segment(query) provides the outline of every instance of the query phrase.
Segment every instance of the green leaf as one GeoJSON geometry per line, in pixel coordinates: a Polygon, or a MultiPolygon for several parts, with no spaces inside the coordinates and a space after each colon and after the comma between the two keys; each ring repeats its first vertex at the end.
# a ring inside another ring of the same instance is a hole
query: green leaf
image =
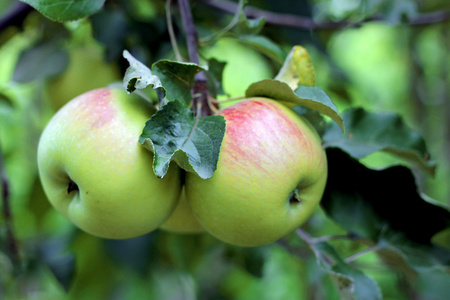
{"type": "Polygon", "coordinates": [[[105,0],[20,0],[26,3],[33,7],[45,16],[50,19],[54,21],[61,22],[72,21],[80,19],[85,18],[93,14],[102,8],[104,4],[105,0]]]}
{"type": "Polygon", "coordinates": [[[355,236],[371,241],[383,248],[398,251],[408,263],[414,266],[429,267],[440,265],[450,266],[450,251],[438,247],[431,242],[434,235],[450,227],[450,209],[442,204],[437,205],[419,192],[413,175],[410,169],[402,166],[397,166],[382,170],[373,170],[366,167],[340,149],[330,148],[327,151],[329,170],[327,186],[321,204],[328,216],[355,236]]]}
{"type": "Polygon", "coordinates": [[[239,41],[245,44],[254,48],[260,52],[266,55],[272,59],[280,64],[282,64],[286,56],[285,50],[271,40],[264,36],[258,35],[244,35],[239,38],[239,41]]]}
{"type": "Polygon", "coordinates": [[[196,64],[190,63],[185,63],[167,60],[160,60],[153,64],[151,70],[145,65],[132,56],[126,49],[122,55],[129,61],[130,65],[127,69],[123,81],[124,86],[130,94],[137,89],[144,89],[150,86],[156,90],[161,101],[164,105],[168,101],[179,100],[189,105],[192,99],[191,90],[194,83],[194,78],[197,73],[206,69],[196,64]]]}
{"type": "Polygon", "coordinates": [[[59,74],[66,68],[69,62],[69,58],[67,52],[62,49],[58,42],[45,42],[37,45],[23,52],[19,58],[19,59],[13,74],[13,80],[22,83],[30,82],[38,79],[42,79],[59,74]]]}
{"type": "Polygon", "coordinates": [[[431,174],[434,174],[435,168],[435,164],[429,161],[430,156],[427,150],[423,137],[417,132],[408,127],[403,121],[399,115],[389,112],[368,112],[361,108],[354,108],[346,111],[342,114],[346,128],[346,133],[344,134],[333,124],[327,129],[323,139],[325,147],[333,147],[342,149],[355,158],[360,159],[378,151],[384,151],[408,161],[412,162],[421,167],[431,174]]]}
{"type": "Polygon", "coordinates": [[[185,63],[167,60],[160,60],[152,65],[152,71],[158,77],[165,89],[166,93],[166,97],[168,101],[177,100],[181,101],[190,106],[191,99],[192,101],[191,89],[194,83],[194,78],[197,73],[206,69],[194,63],[185,63]]]}
{"type": "Polygon", "coordinates": [[[318,87],[300,85],[294,92],[288,84],[277,80],[266,79],[252,84],[246,91],[246,97],[265,97],[295,105],[301,105],[313,110],[317,111],[329,117],[336,122],[343,132],[344,130],[344,123],[335,105],[326,93],[318,87]]]}
{"type": "Polygon", "coordinates": [[[342,259],[333,246],[326,242],[314,242],[310,241],[309,244],[315,254],[318,265],[330,275],[340,294],[340,299],[372,299],[370,300],[382,299],[381,291],[375,281],[374,281],[362,272],[349,264],[342,259]]]}
{"type": "Polygon", "coordinates": [[[208,69],[205,73],[207,77],[208,83],[208,91],[210,95],[214,98],[217,98],[218,93],[219,94],[225,94],[222,84],[223,71],[226,65],[226,63],[225,62],[221,62],[214,58],[212,58],[207,61],[208,65],[208,69]]]}
{"type": "Polygon", "coordinates": [[[203,179],[211,178],[216,168],[221,145],[225,131],[225,119],[221,116],[195,117],[190,109],[178,101],[172,101],[168,103],[147,121],[142,134],[139,140],[141,144],[154,153],[153,169],[156,175],[161,178],[167,173],[171,160],[175,161],[179,166],[189,172],[195,173],[203,179]]]}
{"type": "Polygon", "coordinates": [[[164,98],[165,96],[165,91],[159,78],[155,75],[153,75],[151,70],[145,65],[136,59],[126,50],[124,50],[123,55],[125,59],[127,59],[130,65],[127,69],[124,76],[123,80],[123,84],[126,89],[128,93],[132,93],[137,89],[143,89],[149,86],[149,85],[154,89],[160,92],[161,97],[164,98]]]}

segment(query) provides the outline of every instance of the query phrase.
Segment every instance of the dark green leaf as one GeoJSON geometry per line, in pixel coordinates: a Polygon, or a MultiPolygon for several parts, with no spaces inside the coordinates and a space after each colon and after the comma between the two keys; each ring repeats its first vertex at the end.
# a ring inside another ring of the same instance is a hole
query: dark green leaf
{"type": "Polygon", "coordinates": [[[225,119],[221,116],[194,117],[193,112],[179,101],[172,101],[167,104],[147,121],[140,139],[140,143],[154,153],[153,167],[155,174],[159,177],[163,177],[167,172],[169,165],[172,160],[176,162],[179,166],[187,171],[195,173],[203,179],[210,178],[213,174],[216,168],[221,144],[225,131],[225,119]]]}
{"type": "Polygon", "coordinates": [[[333,247],[329,243],[323,242],[313,242],[309,244],[315,254],[318,265],[328,273],[337,287],[340,294],[340,299],[372,299],[370,300],[382,299],[381,292],[378,286],[374,281],[359,270],[355,268],[343,260],[333,247]]]}
{"type": "Polygon", "coordinates": [[[194,78],[197,73],[205,69],[197,64],[189,63],[184,63],[167,60],[160,60],[152,65],[152,71],[160,80],[166,91],[166,97],[168,101],[177,100],[182,101],[188,106],[192,100],[191,89],[194,83],[194,78]]]}
{"type": "Polygon", "coordinates": [[[209,71],[205,72],[208,80],[208,91],[210,95],[214,98],[217,98],[218,93],[219,94],[224,94],[225,92],[223,91],[222,82],[223,71],[226,65],[226,63],[218,61],[217,59],[213,58],[212,58],[208,60],[208,70],[209,71]]]}
{"type": "Polygon", "coordinates": [[[30,5],[51,20],[61,22],[72,21],[80,19],[85,18],[93,14],[102,8],[104,4],[105,0],[20,0],[30,5]]]}
{"type": "Polygon", "coordinates": [[[252,84],[246,91],[246,97],[265,97],[295,105],[301,105],[321,113],[329,117],[336,122],[344,132],[344,124],[342,119],[338,112],[336,107],[330,98],[324,91],[317,87],[300,85],[294,92],[288,84],[280,81],[267,79],[252,84]]]}
{"type": "Polygon", "coordinates": [[[239,38],[241,42],[254,48],[260,52],[266,55],[281,65],[283,62],[286,56],[284,49],[266,37],[259,35],[246,35],[239,38]]]}
{"type": "Polygon", "coordinates": [[[447,300],[450,293],[450,284],[449,286],[450,278],[450,273],[443,270],[437,269],[422,272],[419,276],[418,285],[423,299],[442,300],[447,300]]]}
{"type": "Polygon", "coordinates": [[[422,266],[445,265],[450,264],[449,251],[437,247],[430,242],[436,233],[450,227],[450,210],[442,204],[437,205],[418,192],[414,177],[409,168],[398,166],[379,171],[367,168],[341,150],[329,148],[327,152],[329,167],[329,173],[328,182],[322,202],[322,206],[327,214],[340,225],[351,233],[388,249],[391,247],[405,256],[407,262],[416,266],[422,266]]]}
{"type": "Polygon", "coordinates": [[[345,111],[342,115],[347,128],[344,135],[336,125],[331,124],[323,137],[325,147],[334,147],[339,148],[345,151],[355,158],[360,159],[378,151],[385,151],[418,165],[433,175],[435,169],[435,165],[429,161],[429,156],[423,137],[417,132],[409,128],[397,114],[389,112],[368,112],[361,108],[356,108],[345,111]]]}
{"type": "Polygon", "coordinates": [[[14,71],[13,78],[14,81],[24,83],[39,79],[44,79],[48,77],[56,75],[62,72],[67,66],[69,62],[69,58],[67,52],[62,49],[59,43],[53,42],[40,43],[34,47],[24,51],[21,55],[14,71]]]}

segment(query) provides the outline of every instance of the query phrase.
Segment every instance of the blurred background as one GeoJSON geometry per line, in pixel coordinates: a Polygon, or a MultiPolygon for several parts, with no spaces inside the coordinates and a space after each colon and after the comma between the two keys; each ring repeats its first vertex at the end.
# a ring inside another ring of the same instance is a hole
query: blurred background
{"type": "MultiPolygon", "coordinates": [[[[2,202],[2,210],[12,214],[0,216],[0,299],[335,299],[339,299],[339,294],[331,279],[317,266],[314,255],[295,234],[268,246],[247,249],[227,245],[206,234],[184,235],[159,230],[142,237],[121,241],[99,239],[76,229],[50,206],[44,194],[37,175],[36,150],[40,134],[48,120],[65,102],[86,91],[121,81],[128,63],[121,56],[126,48],[148,66],[159,59],[174,57],[167,28],[165,2],[156,0],[106,1],[104,9],[87,19],[63,24],[51,21],[21,2],[7,0],[0,3],[0,148],[2,159],[1,171],[8,184],[2,187],[3,196],[8,192],[9,202],[2,202]],[[12,232],[17,243],[17,256],[10,254],[7,236],[12,232]]],[[[342,113],[349,107],[363,107],[370,111],[389,111],[398,113],[406,123],[424,136],[432,159],[437,165],[435,177],[414,169],[421,192],[442,203],[450,205],[450,3],[446,0],[301,0],[257,0],[249,1],[248,17],[268,16],[262,34],[276,44],[287,54],[293,45],[304,45],[312,58],[317,78],[316,85],[326,91],[342,113]]],[[[239,96],[250,82],[275,76],[281,66],[281,61],[244,43],[234,44],[201,45],[200,51],[205,57],[216,56],[228,61],[223,76],[223,89],[230,95],[239,96]],[[243,78],[232,82],[240,74],[243,78]]],[[[432,274],[421,275],[413,280],[379,263],[375,255],[369,254],[354,263],[377,282],[385,299],[446,299],[450,293],[448,283],[432,274]]],[[[200,38],[218,31],[231,21],[236,1],[190,1],[200,38]]],[[[342,230],[318,209],[304,228],[313,236],[343,234],[342,230]]],[[[397,163],[389,156],[377,153],[362,160],[367,166],[376,167],[397,163]]],[[[184,41],[175,3],[172,11],[175,30],[182,50],[184,41]]],[[[352,254],[358,246],[348,242],[337,242],[336,246],[343,253],[352,254]]]]}

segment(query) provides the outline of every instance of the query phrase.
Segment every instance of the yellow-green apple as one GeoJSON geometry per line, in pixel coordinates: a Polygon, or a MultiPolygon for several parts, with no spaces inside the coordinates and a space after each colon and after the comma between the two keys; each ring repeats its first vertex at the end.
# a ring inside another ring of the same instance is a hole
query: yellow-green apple
{"type": "Polygon", "coordinates": [[[69,53],[69,63],[66,70],[59,75],[49,80],[46,85],[46,91],[50,106],[56,111],[73,98],[85,92],[98,88],[104,87],[115,81],[121,81],[122,77],[117,66],[112,63],[106,62],[104,58],[104,51],[99,45],[93,44],[84,45],[73,47],[68,49],[69,53]]]}
{"type": "Polygon", "coordinates": [[[161,227],[161,229],[172,232],[179,233],[197,233],[204,232],[203,228],[198,222],[195,218],[190,208],[186,198],[185,189],[183,185],[180,199],[175,209],[165,223],[161,227]]]}
{"type": "MultiPolygon", "coordinates": [[[[218,97],[224,99],[230,97],[236,97],[243,96],[249,85],[260,80],[273,78],[273,72],[269,64],[262,54],[250,47],[238,41],[238,39],[225,37],[219,40],[213,45],[209,47],[205,47],[201,49],[202,55],[207,58],[213,58],[226,63],[222,76],[222,80],[223,88],[227,95],[218,97]]],[[[224,107],[229,106],[230,103],[224,103],[219,106],[224,107]]]]}
{"type": "Polygon", "coordinates": [[[308,219],[322,198],[327,178],[327,159],[319,136],[311,124],[287,107],[273,100],[262,98],[253,98],[242,101],[219,112],[226,120],[226,131],[222,144],[216,171],[211,178],[205,180],[189,172],[186,177],[186,188],[187,198],[194,214],[201,225],[210,233],[219,239],[231,244],[242,246],[259,246],[273,242],[293,231],[308,219]]]}
{"type": "Polygon", "coordinates": [[[179,170],[173,165],[163,179],[156,178],[152,170],[153,154],[138,144],[138,140],[146,121],[153,112],[144,100],[137,96],[127,94],[123,89],[103,88],[90,91],[79,96],[69,102],[54,115],[45,128],[40,139],[38,149],[38,164],[41,181],[45,192],[52,205],[62,214],[83,230],[99,237],[116,239],[129,238],[145,234],[159,227],[168,218],[178,202],[181,188],[179,170]]]}

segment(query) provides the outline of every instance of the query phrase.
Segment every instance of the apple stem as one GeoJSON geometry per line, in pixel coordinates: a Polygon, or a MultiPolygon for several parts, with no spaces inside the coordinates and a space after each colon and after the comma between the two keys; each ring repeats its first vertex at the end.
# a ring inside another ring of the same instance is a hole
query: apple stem
{"type": "Polygon", "coordinates": [[[9,181],[5,170],[3,160],[3,156],[0,148],[0,169],[1,189],[1,193],[3,208],[3,214],[5,225],[6,233],[6,237],[9,253],[14,266],[18,266],[20,261],[19,251],[16,239],[14,233],[12,223],[13,223],[11,210],[10,205],[9,181]]]}
{"type": "MultiPolygon", "coordinates": [[[[189,56],[190,61],[196,64],[200,64],[198,52],[198,36],[196,28],[194,23],[192,14],[189,2],[189,0],[178,0],[182,22],[184,28],[186,40],[189,56]]],[[[211,109],[208,104],[208,98],[207,79],[205,73],[202,71],[195,75],[194,80],[194,85],[192,89],[193,99],[193,103],[192,107],[197,108],[200,104],[200,116],[204,116],[213,115],[214,113],[211,109]]],[[[193,112],[196,113],[196,110],[193,112]]]]}

